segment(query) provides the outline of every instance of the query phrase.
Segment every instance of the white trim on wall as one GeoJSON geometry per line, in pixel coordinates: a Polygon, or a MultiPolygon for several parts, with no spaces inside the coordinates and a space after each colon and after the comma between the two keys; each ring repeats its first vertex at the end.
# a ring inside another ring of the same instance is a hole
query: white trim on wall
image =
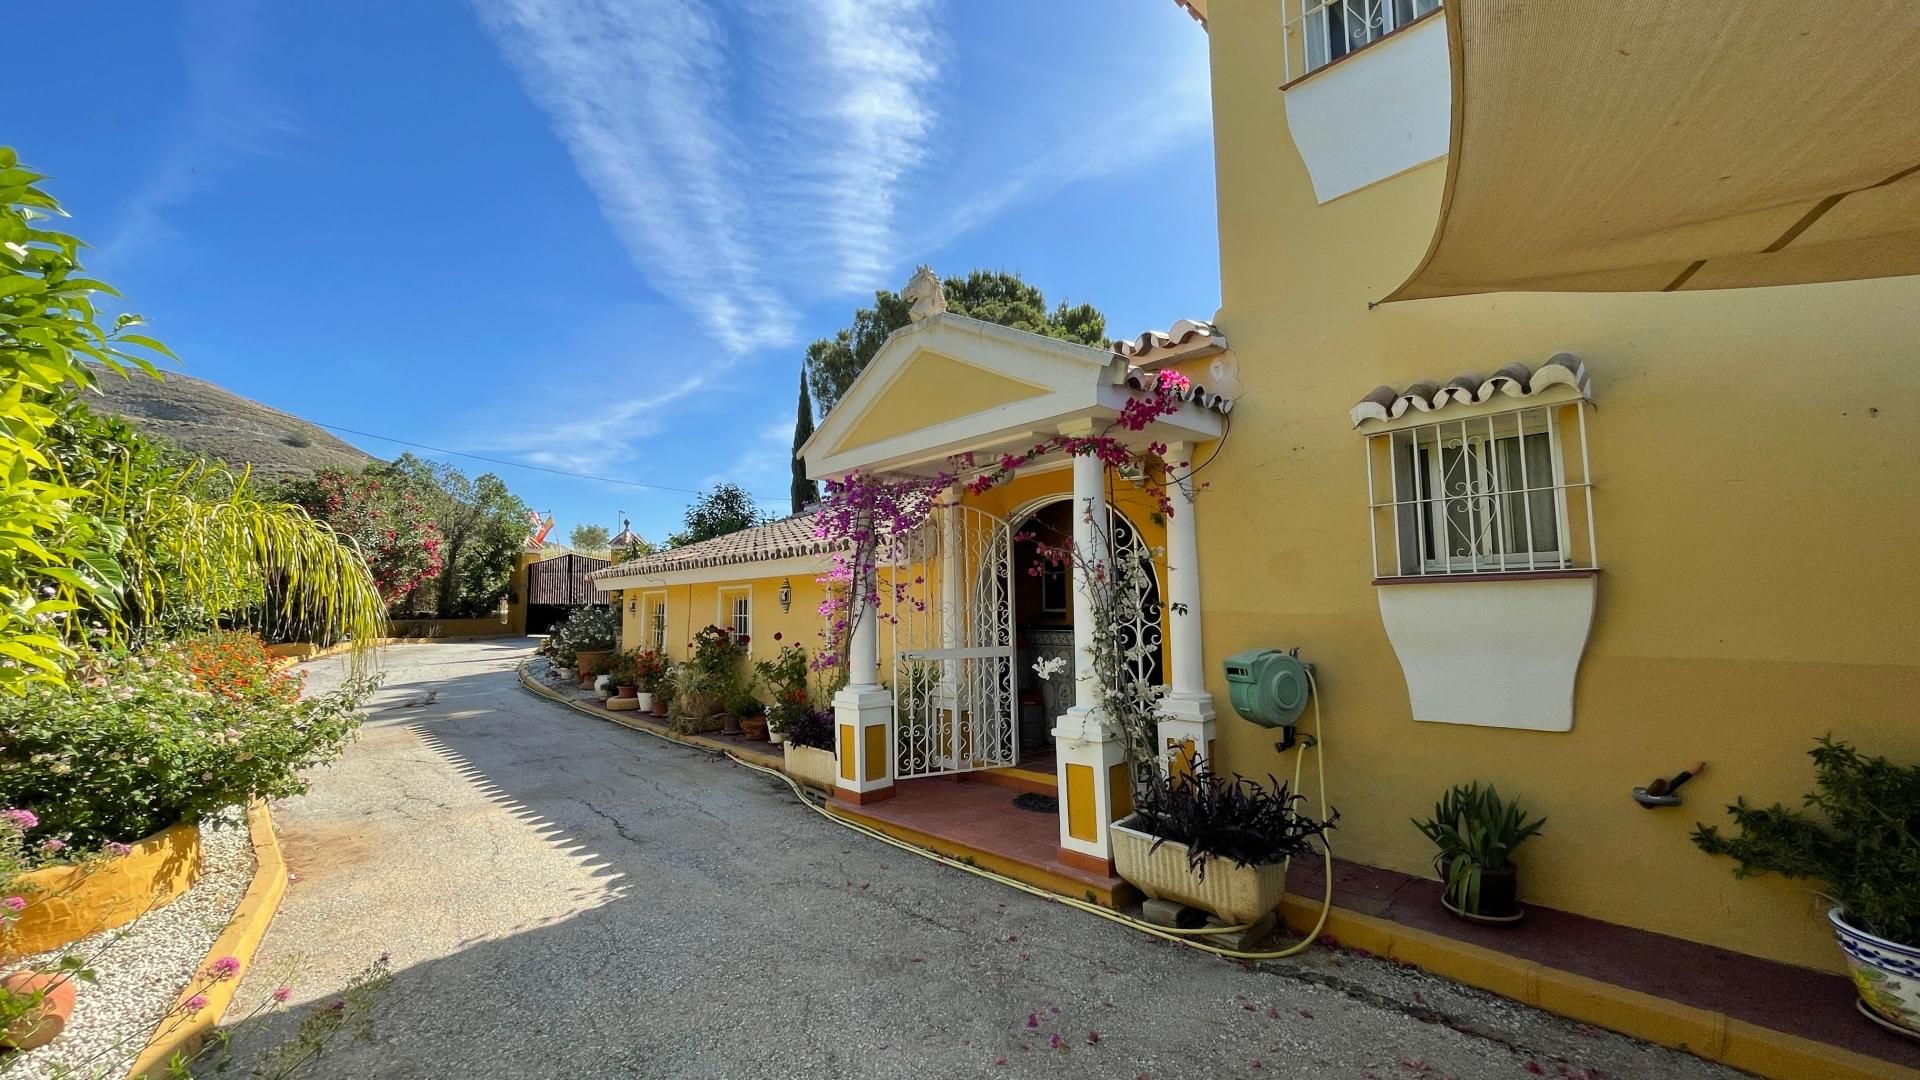
{"type": "Polygon", "coordinates": [[[1283,94],[1290,134],[1308,169],[1317,200],[1322,204],[1446,155],[1449,148],[1451,121],[1451,72],[1444,13],[1423,19],[1288,87],[1283,94]]]}

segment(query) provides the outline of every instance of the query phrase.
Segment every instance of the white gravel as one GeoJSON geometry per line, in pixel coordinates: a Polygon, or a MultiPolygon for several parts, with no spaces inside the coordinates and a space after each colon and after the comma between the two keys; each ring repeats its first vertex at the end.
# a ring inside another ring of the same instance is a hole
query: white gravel
{"type": "Polygon", "coordinates": [[[92,983],[76,980],[76,1004],[66,1030],[49,1045],[11,1060],[0,1059],[0,1076],[8,1080],[45,1080],[55,1076],[85,1078],[122,1076],[153,1030],[167,1017],[182,990],[192,980],[250,884],[256,865],[243,817],[237,813],[224,827],[201,826],[202,874],[193,887],[172,902],[121,928],[94,935],[64,949],[27,958],[20,966],[55,964],[64,951],[88,958],[97,979],[92,983]]]}

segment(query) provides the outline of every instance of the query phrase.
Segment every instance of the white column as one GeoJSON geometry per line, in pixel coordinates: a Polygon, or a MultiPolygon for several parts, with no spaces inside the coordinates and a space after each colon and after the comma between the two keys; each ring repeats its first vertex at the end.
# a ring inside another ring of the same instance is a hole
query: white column
{"type": "Polygon", "coordinates": [[[1075,704],[1057,720],[1053,733],[1056,740],[1057,789],[1060,797],[1058,858],[1065,864],[1109,875],[1113,873],[1109,825],[1132,811],[1132,783],[1123,743],[1108,734],[1099,702],[1099,680],[1092,661],[1095,632],[1114,629],[1096,627],[1089,563],[1111,564],[1110,529],[1105,493],[1105,467],[1097,457],[1077,456],[1073,462],[1073,540],[1075,555],[1072,570],[1076,686],[1075,704]]]}
{"type": "Polygon", "coordinates": [[[851,600],[856,613],[848,644],[849,683],[833,697],[835,719],[836,797],[858,804],[878,801],[894,795],[889,727],[892,717],[892,695],[879,684],[878,620],[873,598],[875,591],[875,572],[871,566],[849,587],[856,591],[851,600]]]}
{"type": "MultiPolygon", "coordinates": [[[[966,571],[964,545],[967,539],[959,508],[960,488],[951,485],[942,495],[943,506],[940,510],[941,561],[938,569],[940,602],[937,618],[942,649],[958,649],[967,644],[964,623],[967,614],[962,597],[962,586],[966,571]]],[[[941,663],[941,678],[932,695],[941,720],[936,729],[940,743],[938,754],[956,762],[969,756],[970,747],[965,747],[967,719],[962,716],[959,690],[963,665],[958,659],[947,659],[941,663]]]]}
{"type": "Polygon", "coordinates": [[[1175,481],[1168,487],[1173,509],[1167,520],[1168,591],[1164,611],[1170,655],[1170,689],[1160,706],[1159,738],[1168,763],[1211,755],[1215,732],[1215,711],[1210,694],[1206,691],[1194,484],[1189,477],[1193,446],[1177,443],[1169,445],[1165,459],[1175,481]]]}

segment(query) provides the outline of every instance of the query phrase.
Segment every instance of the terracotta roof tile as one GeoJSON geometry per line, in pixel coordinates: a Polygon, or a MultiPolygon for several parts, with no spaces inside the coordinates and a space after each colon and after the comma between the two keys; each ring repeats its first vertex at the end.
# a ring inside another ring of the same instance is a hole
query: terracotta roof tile
{"type": "MultiPolygon", "coordinates": [[[[1204,386],[1196,382],[1176,396],[1181,400],[1224,415],[1230,412],[1234,403],[1233,399],[1222,394],[1210,391],[1204,386]]],[[[1146,391],[1153,389],[1157,384],[1157,377],[1151,372],[1134,367],[1127,375],[1126,384],[1131,390],[1146,391]]]]}
{"type": "Polygon", "coordinates": [[[833,551],[834,542],[815,535],[818,513],[806,513],[781,519],[734,533],[678,548],[669,549],[597,571],[590,575],[594,579],[661,574],[701,568],[756,563],[833,551]]]}
{"type": "Polygon", "coordinates": [[[1578,356],[1565,352],[1556,354],[1533,370],[1519,362],[1509,363],[1485,378],[1477,373],[1462,373],[1443,383],[1427,380],[1416,382],[1400,390],[1383,384],[1367,394],[1349,412],[1350,423],[1356,427],[1368,420],[1392,421],[1412,410],[1435,412],[1455,403],[1484,403],[1499,395],[1522,399],[1535,397],[1553,385],[1571,386],[1584,398],[1591,398],[1591,378],[1585,363],[1578,356]]]}
{"type": "Polygon", "coordinates": [[[1149,330],[1130,340],[1114,340],[1109,347],[1111,352],[1128,360],[1131,365],[1142,367],[1154,367],[1175,361],[1214,355],[1227,349],[1227,340],[1218,328],[1210,322],[1180,319],[1165,331],[1149,330]]]}

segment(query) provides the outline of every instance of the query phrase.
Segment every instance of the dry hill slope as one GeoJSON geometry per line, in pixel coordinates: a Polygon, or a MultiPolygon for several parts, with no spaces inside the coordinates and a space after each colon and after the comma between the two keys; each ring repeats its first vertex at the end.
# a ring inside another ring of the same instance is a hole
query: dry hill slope
{"type": "Polygon", "coordinates": [[[169,371],[162,381],[139,376],[126,379],[106,373],[98,383],[105,400],[93,399],[94,408],[121,415],[145,432],[165,438],[184,449],[220,460],[234,466],[250,465],[255,475],[264,479],[281,479],[310,473],[330,465],[354,470],[376,459],[303,419],[246,399],[207,381],[169,371]]]}

